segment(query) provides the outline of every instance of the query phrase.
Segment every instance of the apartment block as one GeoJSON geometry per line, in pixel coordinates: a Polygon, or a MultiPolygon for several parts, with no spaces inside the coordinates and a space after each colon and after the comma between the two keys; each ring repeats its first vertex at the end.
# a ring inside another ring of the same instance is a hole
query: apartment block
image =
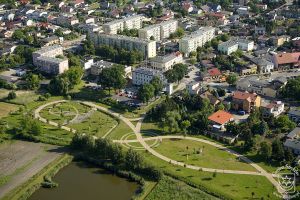
{"type": "Polygon", "coordinates": [[[135,85],[143,85],[147,83],[150,83],[151,81],[155,76],[160,78],[164,84],[165,82],[166,84],[166,79],[161,71],[156,70],[142,67],[140,68],[138,68],[133,71],[132,72],[132,83],[135,85]]]}
{"type": "Polygon", "coordinates": [[[125,36],[121,35],[115,35],[97,34],[93,33],[92,32],[91,37],[94,42],[95,46],[104,45],[109,45],[107,46],[122,48],[128,50],[136,50],[142,53],[145,58],[151,58],[156,56],[156,42],[154,41],[146,40],[138,38],[125,36]]]}
{"type": "Polygon", "coordinates": [[[149,64],[150,62],[150,66],[147,68],[150,68],[164,72],[169,70],[172,69],[173,65],[184,62],[183,61],[183,57],[181,53],[180,52],[176,52],[165,56],[157,56],[154,58],[150,59],[149,64]]]}
{"type": "Polygon", "coordinates": [[[160,41],[161,40],[169,37],[171,33],[177,32],[176,31],[178,27],[178,21],[176,20],[170,20],[161,23],[149,26],[139,30],[139,38],[146,39],[150,39],[151,36],[153,36],[156,41],[160,41]]]}
{"type": "Polygon", "coordinates": [[[38,67],[38,69],[42,72],[49,74],[54,75],[60,74],[64,72],[69,69],[68,63],[68,59],[63,57],[63,47],[58,45],[53,45],[55,46],[50,46],[42,48],[40,50],[33,52],[32,56],[33,58],[33,64],[38,67]]]}
{"type": "Polygon", "coordinates": [[[141,15],[134,15],[136,16],[132,16],[122,19],[116,20],[103,24],[103,30],[105,34],[117,34],[118,31],[122,31],[125,29],[140,29],[142,26],[142,21],[144,17],[141,15]]]}
{"type": "Polygon", "coordinates": [[[215,35],[215,28],[211,27],[201,27],[200,29],[187,36],[183,37],[179,42],[179,50],[185,54],[187,56],[190,52],[198,50],[197,49],[197,47],[201,47],[204,46],[205,43],[213,39],[215,35]]]}
{"type": "Polygon", "coordinates": [[[224,54],[229,55],[234,52],[238,50],[238,43],[236,41],[232,41],[231,40],[224,42],[218,45],[218,51],[219,51],[224,54]]]}

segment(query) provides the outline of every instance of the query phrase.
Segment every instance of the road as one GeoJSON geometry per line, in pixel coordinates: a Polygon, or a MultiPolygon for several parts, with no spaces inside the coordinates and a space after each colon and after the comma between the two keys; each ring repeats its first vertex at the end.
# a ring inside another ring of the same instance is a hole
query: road
{"type": "Polygon", "coordinates": [[[39,143],[35,143],[22,141],[17,141],[10,144],[6,144],[0,147],[0,170],[1,172],[0,179],[7,179],[7,182],[0,186],[0,199],[2,198],[12,190],[16,188],[27,181],[45,167],[56,159],[63,155],[63,151],[56,146],[39,143]]]}

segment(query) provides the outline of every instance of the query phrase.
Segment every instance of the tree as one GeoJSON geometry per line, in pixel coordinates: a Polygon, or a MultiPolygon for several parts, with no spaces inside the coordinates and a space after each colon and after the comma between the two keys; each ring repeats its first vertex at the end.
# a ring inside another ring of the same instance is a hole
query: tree
{"type": "Polygon", "coordinates": [[[156,76],[154,77],[153,78],[150,83],[154,88],[154,95],[157,97],[159,95],[163,88],[163,84],[160,78],[156,76]]]}
{"type": "Polygon", "coordinates": [[[292,121],[290,120],[288,116],[284,115],[282,115],[278,117],[275,121],[275,126],[281,130],[282,132],[286,132],[290,131],[296,127],[296,124],[292,121]]]}
{"type": "Polygon", "coordinates": [[[89,55],[95,55],[95,48],[93,43],[89,37],[87,37],[86,40],[85,42],[84,40],[83,49],[84,54],[89,55]]]}
{"type": "Polygon", "coordinates": [[[51,94],[58,95],[66,95],[68,92],[70,88],[70,83],[67,77],[65,76],[56,76],[58,77],[54,77],[50,82],[48,89],[51,94]]]}
{"type": "Polygon", "coordinates": [[[150,99],[154,97],[154,95],[155,89],[153,85],[149,84],[145,83],[147,84],[142,85],[139,89],[138,92],[138,96],[140,100],[145,103],[145,102],[149,102],[150,99]]]}
{"type": "Polygon", "coordinates": [[[64,72],[62,76],[65,76],[68,80],[68,81],[70,84],[70,88],[74,88],[74,86],[80,83],[84,72],[83,68],[79,66],[74,66],[76,67],[71,67],[70,69],[65,72],[64,72]]]}
{"type": "Polygon", "coordinates": [[[21,29],[16,29],[13,34],[12,37],[12,38],[16,40],[20,40],[25,38],[25,35],[21,29]]]}
{"type": "Polygon", "coordinates": [[[175,133],[179,131],[180,130],[179,125],[179,123],[178,123],[181,118],[181,115],[176,111],[169,111],[165,114],[167,115],[161,120],[160,125],[160,126],[166,130],[170,133],[175,133]]]}
{"type": "Polygon", "coordinates": [[[267,142],[264,141],[260,143],[260,150],[259,152],[261,156],[264,156],[262,157],[266,160],[269,160],[271,158],[272,154],[272,146],[267,142]]]}
{"type": "Polygon", "coordinates": [[[30,73],[31,74],[28,74],[25,78],[26,84],[26,88],[31,90],[35,90],[39,88],[40,84],[40,79],[38,75],[30,73]]]}
{"type": "Polygon", "coordinates": [[[17,96],[15,92],[13,91],[9,92],[9,93],[7,97],[8,100],[11,100],[16,98],[17,96]]]}
{"type": "Polygon", "coordinates": [[[109,68],[104,68],[99,75],[99,82],[104,88],[108,88],[109,89],[109,93],[112,88],[116,90],[117,89],[121,89],[125,87],[126,83],[124,67],[121,65],[115,65],[109,68]]]}
{"type": "Polygon", "coordinates": [[[126,152],[125,159],[125,166],[128,168],[126,169],[138,170],[136,169],[141,169],[144,163],[144,160],[142,156],[138,153],[132,149],[131,148],[126,152]]]}
{"type": "Polygon", "coordinates": [[[235,74],[229,74],[226,79],[227,83],[231,85],[234,85],[236,83],[237,79],[237,75],[235,74]]]}
{"type": "Polygon", "coordinates": [[[181,128],[185,135],[187,133],[187,129],[191,126],[191,124],[189,120],[183,120],[181,123],[181,128]]]}
{"type": "Polygon", "coordinates": [[[281,160],[284,158],[284,150],[283,145],[279,139],[278,138],[276,139],[272,142],[272,155],[273,159],[280,161],[281,160]]]}

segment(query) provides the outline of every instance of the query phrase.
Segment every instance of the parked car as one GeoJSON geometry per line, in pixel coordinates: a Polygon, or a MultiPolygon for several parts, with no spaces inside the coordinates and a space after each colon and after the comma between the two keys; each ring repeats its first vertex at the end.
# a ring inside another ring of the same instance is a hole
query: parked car
{"type": "Polygon", "coordinates": [[[238,114],[241,115],[245,115],[246,114],[245,111],[238,111],[238,114]]]}

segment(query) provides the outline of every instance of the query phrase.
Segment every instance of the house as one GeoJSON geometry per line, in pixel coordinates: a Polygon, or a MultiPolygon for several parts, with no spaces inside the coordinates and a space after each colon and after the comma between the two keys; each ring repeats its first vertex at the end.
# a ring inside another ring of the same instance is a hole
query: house
{"type": "Polygon", "coordinates": [[[254,57],[250,59],[251,62],[258,66],[258,72],[262,74],[265,73],[271,73],[274,69],[274,64],[263,58],[255,57],[254,57]]]}
{"type": "Polygon", "coordinates": [[[262,112],[265,117],[271,116],[276,117],[280,115],[284,110],[284,103],[280,101],[275,101],[265,106],[262,106],[262,112]]]}
{"type": "Polygon", "coordinates": [[[290,149],[294,154],[299,155],[300,153],[300,139],[299,141],[300,133],[300,128],[298,127],[297,127],[288,134],[287,135],[287,139],[284,143],[285,150],[286,149],[290,149]]]}
{"type": "Polygon", "coordinates": [[[266,33],[266,28],[264,27],[259,27],[255,26],[255,34],[260,35],[265,35],[266,33]]]}
{"type": "Polygon", "coordinates": [[[219,51],[224,54],[227,55],[229,55],[234,52],[238,50],[238,43],[235,41],[230,40],[219,44],[218,45],[218,51],[219,51]]]}
{"type": "Polygon", "coordinates": [[[218,130],[225,131],[225,125],[230,122],[234,120],[233,115],[225,111],[221,110],[219,110],[208,117],[209,123],[212,128],[213,129],[218,130]]]}
{"type": "Polygon", "coordinates": [[[294,107],[295,108],[291,108],[287,115],[288,115],[291,120],[297,123],[299,123],[300,121],[300,110],[294,107]]]}
{"type": "Polygon", "coordinates": [[[240,69],[239,70],[240,75],[245,75],[256,74],[257,72],[257,65],[253,64],[248,64],[248,65],[240,69]]]}
{"type": "Polygon", "coordinates": [[[203,99],[207,99],[214,107],[220,103],[221,101],[209,91],[206,91],[201,94],[200,95],[201,98],[203,99]]]}
{"type": "Polygon", "coordinates": [[[247,92],[235,91],[232,98],[232,109],[237,110],[241,110],[245,111],[249,113],[255,109],[261,106],[261,97],[255,93],[251,93],[247,92]]]}
{"type": "Polygon", "coordinates": [[[150,66],[146,66],[149,68],[150,68],[164,72],[168,70],[172,69],[173,65],[184,62],[183,61],[183,58],[181,53],[180,52],[176,52],[168,55],[162,56],[157,56],[149,60],[150,66]]]}
{"type": "Polygon", "coordinates": [[[200,92],[201,88],[200,82],[196,82],[195,81],[188,83],[186,86],[187,92],[188,90],[189,94],[198,94],[200,92]]]}
{"type": "Polygon", "coordinates": [[[290,40],[290,36],[284,35],[280,36],[274,36],[270,38],[273,45],[276,46],[280,46],[284,44],[285,42],[289,42],[290,40]]]}
{"type": "Polygon", "coordinates": [[[274,64],[275,69],[280,70],[294,68],[298,68],[300,65],[300,52],[295,52],[291,53],[284,53],[274,54],[272,58],[272,60],[274,64]]]}
{"type": "Polygon", "coordinates": [[[193,11],[193,7],[191,3],[189,2],[182,2],[182,5],[181,5],[183,9],[184,10],[189,13],[193,11]]]}
{"type": "Polygon", "coordinates": [[[200,76],[203,81],[220,81],[220,80],[222,76],[222,75],[221,71],[217,68],[212,68],[208,70],[207,69],[207,73],[201,73],[201,75],[200,76]]]}

